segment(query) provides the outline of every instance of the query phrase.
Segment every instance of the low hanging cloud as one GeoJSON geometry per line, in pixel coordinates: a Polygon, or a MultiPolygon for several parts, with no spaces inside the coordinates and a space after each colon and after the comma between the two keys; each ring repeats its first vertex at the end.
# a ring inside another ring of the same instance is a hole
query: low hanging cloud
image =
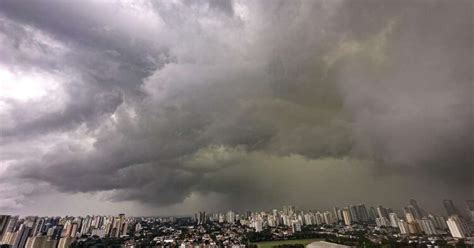
{"type": "MultiPolygon", "coordinates": [[[[97,201],[111,201],[118,205],[133,202],[145,206],[136,213],[171,213],[194,211],[198,208],[225,209],[269,208],[279,204],[297,204],[308,208],[363,201],[371,203],[401,204],[410,197],[417,197],[433,205],[443,197],[462,199],[472,195],[472,91],[472,2],[463,0],[454,2],[440,1],[248,1],[196,1],[116,3],[34,3],[18,1],[0,1],[0,73],[8,88],[21,77],[25,85],[12,94],[1,94],[0,103],[1,133],[0,180],[19,196],[0,201],[0,208],[21,212],[42,209],[39,203],[22,204],[28,200],[43,195],[64,200],[64,193],[71,194],[71,199],[83,193],[102,195],[97,201]],[[38,95],[25,95],[23,90],[36,86],[46,93],[38,95]],[[39,182],[42,188],[30,193],[27,189],[39,182]]],[[[67,205],[73,211],[84,211],[67,205]]]]}

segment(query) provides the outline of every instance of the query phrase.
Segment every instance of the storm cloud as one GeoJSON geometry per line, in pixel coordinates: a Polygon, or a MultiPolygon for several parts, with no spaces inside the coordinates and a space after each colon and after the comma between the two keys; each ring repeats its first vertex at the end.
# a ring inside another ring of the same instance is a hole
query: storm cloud
{"type": "Polygon", "coordinates": [[[290,204],[313,208],[360,202],[402,205],[408,198],[415,197],[436,208],[442,198],[464,199],[473,194],[473,166],[472,1],[220,1],[208,0],[122,3],[0,1],[0,123],[0,182],[5,199],[0,199],[0,209],[12,212],[44,211],[44,199],[60,199],[64,213],[102,210],[73,206],[84,194],[92,196],[86,204],[110,204],[126,209],[135,204],[131,214],[158,213],[163,214],[186,213],[204,208],[213,210],[267,208],[290,204]]]}

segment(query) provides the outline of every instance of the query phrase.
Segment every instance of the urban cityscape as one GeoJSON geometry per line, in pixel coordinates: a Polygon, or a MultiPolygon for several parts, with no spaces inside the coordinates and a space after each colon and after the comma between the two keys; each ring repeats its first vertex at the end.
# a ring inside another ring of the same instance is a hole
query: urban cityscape
{"type": "Polygon", "coordinates": [[[0,248],[322,248],[474,248],[474,21],[474,0],[0,0],[0,248]]]}
{"type": "Polygon", "coordinates": [[[55,248],[78,247],[290,247],[324,247],[328,245],[347,247],[474,247],[474,200],[467,200],[464,207],[455,205],[452,200],[443,200],[444,214],[427,213],[414,199],[410,199],[408,205],[399,211],[382,206],[372,207],[361,204],[338,207],[325,211],[313,210],[301,210],[293,206],[284,206],[280,209],[274,209],[267,211],[248,211],[240,213],[231,210],[224,213],[208,213],[204,211],[197,212],[194,216],[166,217],[134,217],[121,214],[114,216],[100,216],[96,215],[52,217],[0,215],[0,248],[55,248]],[[273,244],[268,246],[262,244],[273,244]]]}

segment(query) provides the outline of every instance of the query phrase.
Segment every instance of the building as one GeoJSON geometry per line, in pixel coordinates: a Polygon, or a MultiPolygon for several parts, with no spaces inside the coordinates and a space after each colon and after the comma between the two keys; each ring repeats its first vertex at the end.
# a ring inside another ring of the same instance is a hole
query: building
{"type": "Polygon", "coordinates": [[[403,220],[399,220],[398,224],[399,230],[400,228],[400,233],[405,235],[409,234],[409,226],[407,222],[403,220]]]}
{"type": "Polygon", "coordinates": [[[416,220],[415,218],[411,212],[407,212],[405,213],[405,217],[407,221],[408,222],[415,222],[416,220]]]}
{"type": "Polygon", "coordinates": [[[427,216],[433,221],[433,222],[435,226],[438,230],[444,230],[448,229],[447,225],[446,220],[443,216],[436,216],[431,214],[427,216]]]}
{"type": "Polygon", "coordinates": [[[367,210],[364,204],[359,204],[357,207],[357,211],[361,222],[368,222],[369,220],[369,215],[367,210]]]}
{"type": "Polygon", "coordinates": [[[5,231],[8,232],[16,232],[18,230],[19,226],[20,225],[16,225],[18,224],[19,216],[11,216],[9,220],[5,231]]]}
{"type": "Polygon", "coordinates": [[[421,233],[421,229],[418,223],[419,222],[408,222],[408,226],[409,234],[419,234],[421,233]]]}
{"type": "Polygon", "coordinates": [[[302,226],[300,221],[298,220],[293,220],[292,223],[291,228],[292,226],[292,231],[293,233],[297,232],[301,232],[301,230],[302,226]]]}
{"type": "Polygon", "coordinates": [[[69,248],[71,244],[75,239],[72,237],[64,237],[59,240],[58,247],[56,248],[69,248]]]}
{"type": "Polygon", "coordinates": [[[454,216],[449,217],[447,221],[446,221],[450,232],[453,238],[464,238],[469,234],[464,224],[460,218],[456,215],[452,215],[454,216]]]}
{"type": "Polygon", "coordinates": [[[37,236],[35,237],[31,237],[27,240],[25,248],[56,248],[57,241],[50,238],[51,237],[43,236],[37,236]]]}
{"type": "Polygon", "coordinates": [[[231,223],[231,224],[235,223],[235,213],[232,211],[228,211],[226,215],[226,221],[227,223],[231,223]]]}
{"type": "Polygon", "coordinates": [[[13,245],[14,242],[16,238],[17,232],[7,232],[2,236],[1,243],[1,244],[12,245],[13,245]]]}
{"type": "Polygon", "coordinates": [[[7,231],[7,227],[10,220],[11,215],[0,215],[0,236],[1,238],[3,234],[7,231]]]}
{"type": "Polygon", "coordinates": [[[345,210],[344,208],[342,212],[343,214],[344,224],[348,226],[350,226],[352,222],[352,219],[350,214],[349,209],[345,208],[345,210]]]}
{"type": "Polygon", "coordinates": [[[377,210],[377,214],[379,218],[383,218],[383,217],[387,219],[389,218],[389,215],[387,209],[381,206],[380,206],[375,210],[377,210]]]}
{"type": "Polygon", "coordinates": [[[357,207],[352,205],[350,206],[349,207],[349,211],[351,216],[351,220],[354,222],[360,222],[360,220],[357,207]]]}
{"type": "Polygon", "coordinates": [[[442,201],[445,209],[448,216],[457,215],[459,215],[459,213],[452,200],[448,200],[446,199],[442,201]]]}
{"type": "Polygon", "coordinates": [[[466,202],[470,217],[471,221],[474,222],[474,200],[467,200],[466,202]]]}
{"type": "Polygon", "coordinates": [[[425,216],[423,212],[424,212],[419,206],[416,200],[412,199],[410,199],[408,208],[412,209],[413,214],[415,218],[420,219],[425,216]]]}
{"type": "Polygon", "coordinates": [[[254,222],[254,227],[256,232],[260,232],[263,231],[263,220],[261,218],[257,218],[254,222]]]}
{"type": "Polygon", "coordinates": [[[429,218],[425,217],[424,217],[420,220],[419,221],[420,225],[423,232],[428,235],[436,235],[437,233],[434,222],[429,218]]]}
{"type": "Polygon", "coordinates": [[[12,248],[24,248],[26,244],[26,242],[29,236],[32,229],[32,228],[22,224],[16,235],[15,239],[13,243],[12,248]]]}
{"type": "Polygon", "coordinates": [[[396,213],[393,213],[393,212],[389,214],[390,220],[390,224],[392,227],[397,228],[398,226],[399,220],[400,220],[396,213]]]}
{"type": "Polygon", "coordinates": [[[206,223],[207,218],[206,216],[206,212],[204,211],[202,212],[198,212],[196,215],[196,221],[198,225],[202,225],[202,224],[206,223]]]}

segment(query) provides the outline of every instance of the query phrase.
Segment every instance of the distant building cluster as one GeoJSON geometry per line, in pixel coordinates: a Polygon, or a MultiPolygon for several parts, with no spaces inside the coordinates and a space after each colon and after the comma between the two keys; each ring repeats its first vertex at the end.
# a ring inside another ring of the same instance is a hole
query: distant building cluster
{"type": "Polygon", "coordinates": [[[119,237],[127,235],[128,223],[124,214],[115,217],[109,216],[63,217],[43,217],[31,216],[19,219],[19,216],[0,215],[0,244],[9,246],[13,248],[65,248],[70,246],[72,242],[81,237],[86,236],[95,236],[100,238],[109,237],[119,237]]]}
{"type": "Polygon", "coordinates": [[[260,232],[268,227],[285,226],[291,227],[292,232],[296,232],[301,231],[302,226],[311,225],[325,225],[343,224],[346,226],[351,226],[355,224],[374,224],[378,227],[391,227],[399,229],[400,234],[405,235],[432,235],[445,234],[448,229],[453,238],[465,238],[471,236],[471,230],[469,223],[473,223],[474,203],[473,199],[467,201],[468,209],[468,213],[464,215],[459,212],[455,206],[452,200],[444,200],[443,204],[446,211],[447,215],[437,215],[429,213],[419,207],[416,200],[411,199],[409,205],[403,208],[403,215],[401,216],[390,208],[386,208],[382,206],[366,208],[365,204],[353,205],[341,208],[336,207],[331,211],[296,211],[295,206],[286,206],[280,211],[276,209],[268,212],[248,212],[244,214],[238,214],[231,211],[226,213],[208,214],[204,212],[199,212],[194,216],[198,224],[202,224],[206,221],[224,223],[222,222],[233,223],[238,222],[242,225],[254,228],[256,232],[260,232]]]}
{"type": "Polygon", "coordinates": [[[474,200],[467,200],[467,209],[458,209],[451,200],[444,200],[443,204],[446,214],[440,215],[429,213],[422,208],[413,199],[399,212],[382,206],[368,207],[364,204],[335,207],[327,211],[307,210],[299,210],[293,206],[285,206],[281,209],[275,209],[268,211],[248,211],[240,213],[232,211],[221,213],[207,213],[203,211],[197,213],[192,217],[177,218],[173,217],[125,217],[124,213],[117,216],[49,217],[30,216],[22,218],[18,216],[0,215],[0,247],[17,248],[64,248],[79,244],[94,246],[95,242],[109,241],[118,243],[124,247],[136,247],[149,246],[190,247],[203,244],[209,247],[245,247],[255,241],[288,239],[312,236],[319,238],[323,237],[334,242],[345,240],[349,242],[358,242],[354,232],[364,233],[365,237],[372,242],[380,244],[384,240],[395,240],[399,242],[454,242],[461,241],[474,243],[473,233],[474,215],[474,200]]]}

